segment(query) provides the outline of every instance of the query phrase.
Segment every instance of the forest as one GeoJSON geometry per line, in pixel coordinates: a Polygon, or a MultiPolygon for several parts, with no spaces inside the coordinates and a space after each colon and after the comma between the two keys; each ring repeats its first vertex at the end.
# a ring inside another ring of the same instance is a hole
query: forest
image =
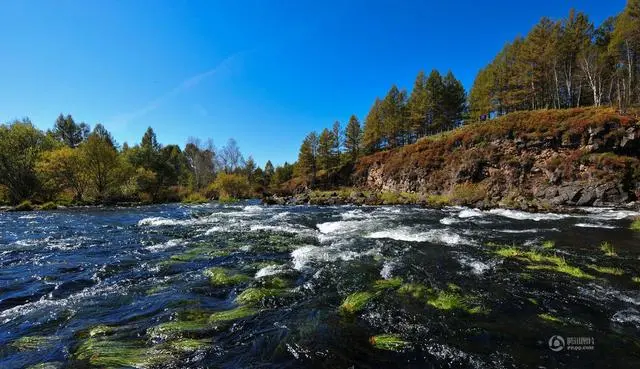
{"type": "Polygon", "coordinates": [[[36,128],[28,118],[0,125],[0,203],[15,204],[25,201],[66,204],[185,201],[196,202],[218,199],[226,200],[255,196],[263,192],[281,188],[294,189],[344,185],[356,161],[363,156],[412,144],[427,137],[449,131],[468,123],[490,120],[517,111],[609,106],[622,112],[640,103],[640,0],[629,0],[622,12],[596,26],[585,13],[571,10],[566,18],[555,20],[544,17],[524,37],[519,36],[506,44],[490,63],[479,71],[469,93],[450,70],[443,76],[439,71],[419,72],[410,92],[393,84],[384,98],[376,97],[362,124],[356,115],[351,116],[344,127],[338,120],[329,128],[309,133],[301,143],[297,162],[276,167],[269,161],[260,169],[251,157],[245,160],[234,139],[218,150],[212,142],[191,138],[182,149],[177,145],[160,145],[152,128],[148,129],[137,145],[118,144],[103,125],[97,124],[91,129],[86,123],[76,123],[70,115],[59,115],[52,130],[44,132],[36,128]]]}
{"type": "Polygon", "coordinates": [[[158,142],[153,129],[149,127],[139,143],[131,146],[126,143],[119,145],[108,130],[102,124],[97,124],[91,129],[86,123],[76,123],[71,115],[60,114],[51,130],[44,132],[36,128],[28,118],[0,126],[0,202],[14,204],[23,202],[21,208],[28,208],[35,204],[45,204],[47,208],[62,205],[174,202],[204,202],[214,198],[225,201],[255,196],[271,185],[277,185],[291,178],[292,166],[287,163],[275,168],[269,160],[264,169],[258,167],[251,156],[245,160],[234,138],[229,140],[224,147],[217,149],[211,140],[205,142],[190,137],[183,150],[177,145],[163,145],[158,142]]]}

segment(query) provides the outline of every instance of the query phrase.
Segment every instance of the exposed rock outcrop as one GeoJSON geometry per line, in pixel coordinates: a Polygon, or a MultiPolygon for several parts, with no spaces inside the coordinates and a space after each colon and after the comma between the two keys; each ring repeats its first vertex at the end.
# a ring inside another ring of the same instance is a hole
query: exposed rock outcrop
{"type": "Polygon", "coordinates": [[[414,144],[364,157],[357,163],[352,179],[355,186],[376,191],[405,192],[427,196],[432,195],[447,196],[453,203],[471,205],[479,203],[490,206],[505,206],[531,209],[564,206],[586,206],[625,205],[640,198],[640,125],[635,117],[619,114],[609,109],[573,109],[569,110],[514,113],[489,122],[469,125],[441,135],[424,139],[414,144]]]}

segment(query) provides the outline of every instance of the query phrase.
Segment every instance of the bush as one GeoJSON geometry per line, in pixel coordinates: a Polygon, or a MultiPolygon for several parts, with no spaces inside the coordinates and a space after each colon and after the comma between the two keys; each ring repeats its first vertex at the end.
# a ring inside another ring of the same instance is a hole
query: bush
{"type": "Polygon", "coordinates": [[[640,232],[640,217],[638,217],[634,219],[630,226],[630,229],[637,232],[640,232]]]}
{"type": "Polygon", "coordinates": [[[219,173],[214,182],[210,187],[217,192],[220,199],[230,199],[234,198],[236,199],[249,197],[250,193],[250,185],[246,177],[240,175],[223,173],[219,173]]]}
{"type": "Polygon", "coordinates": [[[16,211],[30,211],[34,210],[34,208],[32,204],[29,200],[26,200],[22,202],[13,209],[16,211]]]}
{"type": "Polygon", "coordinates": [[[39,207],[40,210],[56,210],[58,207],[55,203],[51,202],[47,202],[39,207]]]}
{"type": "Polygon", "coordinates": [[[181,202],[183,203],[190,204],[196,204],[207,203],[209,200],[201,194],[196,192],[194,192],[183,198],[181,202]]]}
{"type": "Polygon", "coordinates": [[[471,183],[466,183],[462,184],[459,184],[454,187],[452,197],[454,201],[464,204],[471,204],[483,200],[486,196],[486,189],[483,185],[471,183]]]}

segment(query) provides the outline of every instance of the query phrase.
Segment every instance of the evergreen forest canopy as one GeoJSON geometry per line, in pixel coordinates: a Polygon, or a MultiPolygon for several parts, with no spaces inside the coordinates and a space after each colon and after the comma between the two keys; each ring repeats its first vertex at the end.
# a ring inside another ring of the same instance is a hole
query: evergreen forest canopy
{"type": "Polygon", "coordinates": [[[570,108],[584,106],[613,106],[622,111],[640,102],[640,0],[629,0],[622,12],[596,26],[586,14],[572,10],[566,18],[558,20],[542,18],[525,37],[517,37],[500,51],[491,63],[479,71],[469,94],[450,71],[443,76],[439,71],[419,72],[410,93],[393,84],[384,98],[376,98],[362,124],[354,114],[343,128],[339,121],[318,133],[310,132],[301,143],[297,162],[276,167],[269,161],[260,169],[251,157],[244,159],[235,140],[230,139],[224,147],[216,149],[211,140],[204,142],[191,137],[182,150],[178,145],[161,145],[150,127],[136,146],[119,145],[103,125],[97,124],[91,129],[86,123],[76,123],[70,115],[58,117],[52,130],[44,132],[36,128],[28,118],[0,125],[0,203],[16,204],[22,201],[76,203],[154,202],[173,201],[199,202],[213,198],[228,199],[248,197],[293,181],[313,187],[320,176],[327,185],[337,185],[339,177],[348,176],[352,166],[361,156],[413,143],[424,137],[451,130],[465,123],[490,119],[515,111],[570,108]]]}

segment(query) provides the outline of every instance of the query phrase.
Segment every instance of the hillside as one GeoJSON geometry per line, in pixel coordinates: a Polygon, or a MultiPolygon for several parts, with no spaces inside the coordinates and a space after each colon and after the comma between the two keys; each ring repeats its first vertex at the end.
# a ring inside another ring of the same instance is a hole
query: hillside
{"type": "Polygon", "coordinates": [[[620,115],[612,109],[577,108],[565,110],[548,110],[512,113],[491,121],[471,124],[440,135],[428,137],[412,145],[363,157],[356,164],[352,177],[353,184],[358,187],[377,191],[418,193],[424,202],[430,198],[454,204],[527,208],[551,207],[561,205],[621,205],[640,198],[640,125],[634,115],[620,115]]]}

